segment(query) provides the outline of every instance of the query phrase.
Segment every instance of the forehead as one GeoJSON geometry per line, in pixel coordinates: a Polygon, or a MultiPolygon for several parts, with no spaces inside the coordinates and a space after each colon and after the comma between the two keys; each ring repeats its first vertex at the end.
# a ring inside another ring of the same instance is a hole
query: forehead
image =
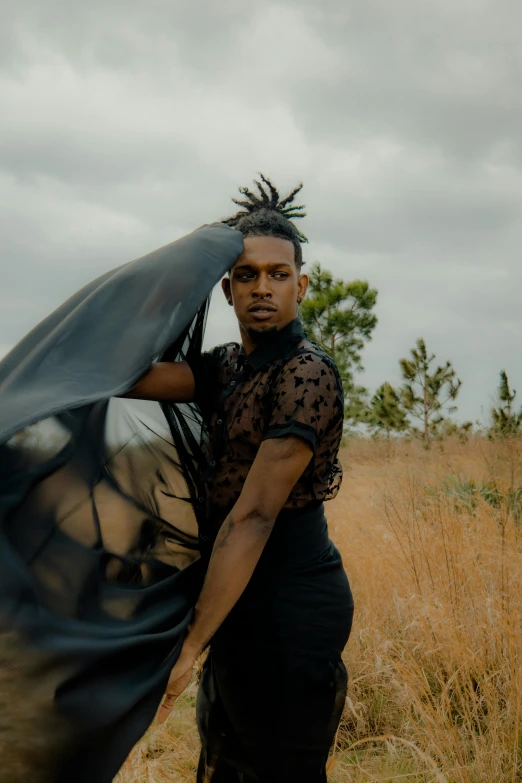
{"type": "Polygon", "coordinates": [[[295,255],[294,246],[290,241],[276,237],[246,237],[244,240],[244,251],[235,263],[233,268],[237,266],[248,265],[260,268],[266,265],[272,265],[276,263],[288,264],[295,266],[294,261],[295,255]]]}

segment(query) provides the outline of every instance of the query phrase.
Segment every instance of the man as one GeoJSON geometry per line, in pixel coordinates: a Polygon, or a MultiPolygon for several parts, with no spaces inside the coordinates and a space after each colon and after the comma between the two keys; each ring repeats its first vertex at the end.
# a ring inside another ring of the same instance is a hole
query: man
{"type": "Polygon", "coordinates": [[[238,319],[242,346],[231,343],[202,355],[200,361],[155,364],[126,396],[176,402],[197,401],[209,430],[208,470],[201,478],[206,507],[205,521],[200,530],[201,554],[208,564],[205,581],[179,658],[173,670],[158,718],[162,723],[191,678],[195,661],[210,643],[198,697],[197,712],[202,747],[197,781],[213,783],[295,781],[310,783],[326,781],[326,760],[343,708],[347,679],[341,656],[351,628],[353,602],[339,553],[329,540],[322,502],[336,495],[342,478],[337,456],[343,425],[343,390],[333,361],[303,334],[297,308],[306,294],[308,279],[302,272],[301,236],[290,219],[303,216],[293,200],[300,187],[283,200],[265,177],[257,195],[243,188],[244,200],[234,202],[244,208],[226,222],[244,235],[244,249],[221,286],[238,319]]]}

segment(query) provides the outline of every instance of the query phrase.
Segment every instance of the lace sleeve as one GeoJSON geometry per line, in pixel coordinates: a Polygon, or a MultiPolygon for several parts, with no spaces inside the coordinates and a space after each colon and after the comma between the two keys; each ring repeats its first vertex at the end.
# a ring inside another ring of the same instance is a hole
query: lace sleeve
{"type": "Polygon", "coordinates": [[[333,365],[324,358],[314,353],[306,352],[292,357],[283,366],[275,385],[271,417],[264,439],[295,435],[307,441],[315,453],[319,445],[331,440],[333,448],[337,446],[343,422],[343,394],[338,375],[333,365]]]}

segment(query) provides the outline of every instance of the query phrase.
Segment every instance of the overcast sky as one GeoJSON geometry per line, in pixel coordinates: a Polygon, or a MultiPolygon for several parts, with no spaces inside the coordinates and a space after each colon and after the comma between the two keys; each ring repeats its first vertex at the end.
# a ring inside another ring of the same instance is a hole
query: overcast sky
{"type": "MultiPolygon", "coordinates": [[[[522,6],[518,0],[306,0],[248,3],[243,0],[113,0],[70,3],[63,0],[26,0],[19,4],[3,2],[0,36],[0,173],[1,222],[0,351],[4,352],[73,291],[105,270],[143,254],[199,226],[230,214],[229,198],[261,170],[285,190],[302,180],[309,215],[300,225],[311,240],[304,253],[308,265],[317,260],[345,279],[364,278],[379,290],[378,327],[364,354],[364,382],[373,390],[384,380],[399,382],[398,361],[421,335],[441,360],[451,359],[464,383],[459,399],[459,418],[478,418],[490,405],[500,370],[505,367],[522,400],[522,317],[520,301],[522,278],[522,6]]],[[[214,343],[238,338],[233,314],[216,292],[207,340],[214,343]]]]}

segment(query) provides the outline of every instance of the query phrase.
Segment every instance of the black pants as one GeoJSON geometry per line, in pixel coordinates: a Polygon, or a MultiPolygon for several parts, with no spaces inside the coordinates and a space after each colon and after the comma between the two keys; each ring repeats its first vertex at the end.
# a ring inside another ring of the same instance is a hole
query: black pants
{"type": "Polygon", "coordinates": [[[318,505],[304,511],[281,514],[247,589],[213,639],[198,694],[197,717],[202,746],[197,783],[326,783],[326,761],[344,706],[348,675],[340,657],[350,632],[353,613],[353,601],[340,555],[329,539],[322,506],[318,505]]]}
{"type": "Polygon", "coordinates": [[[326,783],[326,762],[344,706],[347,683],[347,673],[342,661],[314,655],[281,653],[275,650],[242,649],[235,651],[212,651],[205,665],[197,701],[197,716],[202,745],[197,781],[201,783],[315,783],[326,783]]]}

